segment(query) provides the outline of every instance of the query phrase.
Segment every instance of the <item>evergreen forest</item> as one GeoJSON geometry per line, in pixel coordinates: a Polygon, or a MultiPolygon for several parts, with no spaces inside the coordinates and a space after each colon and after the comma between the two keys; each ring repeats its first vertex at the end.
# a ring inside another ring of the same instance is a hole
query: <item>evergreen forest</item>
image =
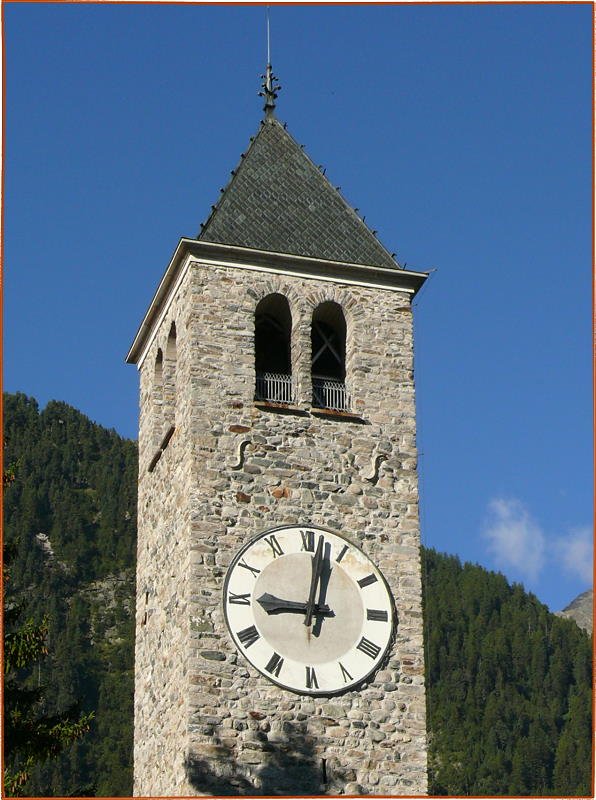
{"type": "MultiPolygon", "coordinates": [[[[10,625],[37,626],[45,631],[47,655],[17,670],[10,679],[43,699],[34,712],[51,719],[76,709],[90,730],[52,758],[36,763],[20,794],[39,796],[130,796],[132,792],[132,755],[137,445],[100,426],[67,404],[51,401],[42,411],[35,400],[22,394],[4,395],[5,472],[12,476],[4,493],[4,543],[10,550],[10,570],[5,583],[5,636],[11,635],[10,625]],[[19,621],[9,620],[9,611],[19,608],[19,621]]],[[[423,551],[423,596],[425,604],[430,794],[441,795],[589,796],[591,792],[591,683],[592,657],[591,637],[571,620],[557,617],[519,585],[510,585],[503,576],[428,549],[423,551]]]]}
{"type": "Polygon", "coordinates": [[[20,394],[4,396],[5,467],[15,477],[4,492],[4,542],[11,549],[10,570],[5,586],[5,610],[15,603],[22,604],[21,625],[30,620],[47,626],[47,655],[18,676],[28,688],[43,689],[43,713],[49,717],[64,714],[75,704],[84,713],[94,712],[89,732],[55,758],[37,764],[23,792],[30,795],[130,795],[132,786],[133,616],[135,578],[137,445],[94,423],[64,402],[50,402],[41,413],[35,400],[20,394]]]}

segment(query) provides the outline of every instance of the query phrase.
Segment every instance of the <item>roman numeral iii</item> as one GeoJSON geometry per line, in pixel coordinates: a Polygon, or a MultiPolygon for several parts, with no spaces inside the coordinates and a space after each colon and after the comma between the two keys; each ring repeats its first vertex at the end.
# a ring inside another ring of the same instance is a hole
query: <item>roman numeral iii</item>
{"type": "Polygon", "coordinates": [[[367,609],[367,620],[387,622],[388,620],[388,612],[384,610],[371,609],[367,609]]]}

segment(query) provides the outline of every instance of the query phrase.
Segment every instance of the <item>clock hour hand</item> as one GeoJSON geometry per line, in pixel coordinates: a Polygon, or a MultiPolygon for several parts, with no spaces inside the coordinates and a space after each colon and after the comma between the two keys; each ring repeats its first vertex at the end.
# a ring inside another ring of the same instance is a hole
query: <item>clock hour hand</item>
{"type": "MultiPolygon", "coordinates": [[[[264,593],[257,601],[268,614],[273,614],[285,612],[304,613],[307,609],[307,603],[281,599],[269,593],[264,593]]],[[[328,605],[324,604],[314,606],[314,614],[322,614],[328,616],[334,616],[334,612],[330,610],[328,605]]]]}
{"type": "Polygon", "coordinates": [[[306,606],[306,612],[304,624],[310,627],[315,606],[315,597],[323,566],[323,552],[324,538],[322,534],[318,541],[316,552],[312,559],[312,569],[311,582],[308,600],[306,606]]]}

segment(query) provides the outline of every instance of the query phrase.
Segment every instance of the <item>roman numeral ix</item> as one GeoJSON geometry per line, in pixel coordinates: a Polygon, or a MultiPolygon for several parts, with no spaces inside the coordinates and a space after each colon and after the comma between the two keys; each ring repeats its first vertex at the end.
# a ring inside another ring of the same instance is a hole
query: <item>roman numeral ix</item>
{"type": "Polygon", "coordinates": [[[229,603],[231,604],[246,605],[250,605],[250,593],[242,594],[236,594],[230,590],[229,597],[229,603]]]}

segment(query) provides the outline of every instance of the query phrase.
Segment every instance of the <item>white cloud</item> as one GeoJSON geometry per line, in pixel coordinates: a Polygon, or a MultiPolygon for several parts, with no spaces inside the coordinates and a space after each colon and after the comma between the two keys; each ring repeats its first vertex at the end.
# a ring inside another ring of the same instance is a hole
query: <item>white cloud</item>
{"type": "Polygon", "coordinates": [[[516,499],[496,498],[489,503],[489,518],[483,533],[488,542],[488,548],[498,566],[504,569],[513,568],[523,577],[532,582],[536,581],[545,563],[546,553],[546,542],[544,533],[538,524],[531,516],[523,503],[516,499]]]}
{"type": "Polygon", "coordinates": [[[566,536],[555,539],[553,543],[553,553],[559,559],[565,571],[581,579],[587,584],[591,585],[593,574],[593,538],[591,529],[586,526],[570,530],[566,536]]]}
{"type": "Polygon", "coordinates": [[[516,498],[494,498],[488,505],[489,516],[483,532],[489,550],[497,567],[508,573],[512,570],[520,577],[532,583],[536,582],[547,562],[551,564],[556,563],[561,571],[580,579],[588,585],[592,585],[593,567],[593,538],[591,529],[587,526],[570,529],[566,534],[558,537],[547,537],[537,521],[533,518],[525,505],[516,498]]]}

